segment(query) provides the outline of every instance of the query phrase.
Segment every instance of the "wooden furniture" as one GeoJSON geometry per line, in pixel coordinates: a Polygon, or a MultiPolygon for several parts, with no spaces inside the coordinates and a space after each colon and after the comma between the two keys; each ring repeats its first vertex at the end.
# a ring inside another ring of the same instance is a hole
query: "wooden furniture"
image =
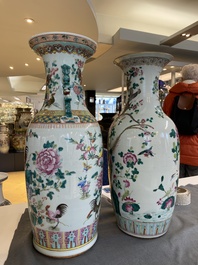
{"type": "Polygon", "coordinates": [[[9,152],[11,153],[4,154],[0,154],[0,171],[7,172],[19,171],[23,171],[24,169],[24,152],[17,152],[19,153],[9,152]]]}

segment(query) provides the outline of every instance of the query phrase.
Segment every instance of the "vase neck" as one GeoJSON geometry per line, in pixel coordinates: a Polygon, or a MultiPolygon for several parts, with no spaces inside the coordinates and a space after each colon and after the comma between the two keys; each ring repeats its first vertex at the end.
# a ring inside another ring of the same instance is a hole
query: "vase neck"
{"type": "Polygon", "coordinates": [[[42,109],[53,110],[53,111],[60,110],[65,110],[69,117],[72,110],[82,110],[86,109],[85,105],[84,100],[81,76],[85,61],[84,57],[66,53],[58,53],[56,54],[49,54],[43,55],[43,59],[45,67],[46,77],[46,90],[44,103],[42,109]]]}
{"type": "Polygon", "coordinates": [[[160,106],[159,95],[159,75],[161,71],[161,67],[157,66],[147,65],[143,65],[145,66],[135,66],[128,69],[124,69],[124,71],[126,78],[127,86],[129,93],[129,104],[135,104],[139,106],[137,107],[148,107],[148,105],[160,106]]]}

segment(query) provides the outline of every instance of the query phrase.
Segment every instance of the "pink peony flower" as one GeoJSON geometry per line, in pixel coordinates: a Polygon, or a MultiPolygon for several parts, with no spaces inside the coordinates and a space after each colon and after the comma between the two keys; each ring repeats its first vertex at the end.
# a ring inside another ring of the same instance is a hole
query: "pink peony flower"
{"type": "Polygon", "coordinates": [[[125,153],[123,157],[123,161],[126,165],[128,163],[132,163],[132,161],[135,165],[137,163],[137,159],[136,155],[135,155],[131,153],[126,153],[126,155],[125,153]]]}
{"type": "Polygon", "coordinates": [[[36,161],[36,165],[38,169],[41,173],[46,173],[44,174],[50,175],[54,174],[60,166],[60,158],[56,150],[52,149],[53,148],[48,148],[43,150],[39,153],[37,158],[36,161]]]}

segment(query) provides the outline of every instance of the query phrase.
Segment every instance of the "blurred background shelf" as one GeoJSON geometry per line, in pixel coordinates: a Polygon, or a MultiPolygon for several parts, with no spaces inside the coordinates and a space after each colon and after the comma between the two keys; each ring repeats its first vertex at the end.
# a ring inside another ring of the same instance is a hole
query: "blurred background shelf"
{"type": "Polygon", "coordinates": [[[22,171],[24,170],[24,152],[15,152],[17,153],[12,152],[14,153],[0,154],[0,171],[5,172],[22,171]]]}

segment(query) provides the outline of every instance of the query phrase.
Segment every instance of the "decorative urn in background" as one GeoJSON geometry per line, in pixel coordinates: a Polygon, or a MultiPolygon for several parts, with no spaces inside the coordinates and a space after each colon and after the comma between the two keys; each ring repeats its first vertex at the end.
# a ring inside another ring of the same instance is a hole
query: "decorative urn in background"
{"type": "Polygon", "coordinates": [[[43,58],[46,74],[46,92],[43,106],[30,123],[27,131],[25,171],[30,220],[32,225],[34,247],[44,255],[55,257],[70,257],[78,255],[86,251],[93,246],[97,239],[97,228],[99,216],[103,171],[103,151],[101,130],[98,123],[85,106],[81,81],[81,76],[86,59],[94,54],[97,44],[91,39],[81,35],[64,32],[52,32],[38,35],[31,38],[29,42],[32,49],[43,58]]]}
{"type": "Polygon", "coordinates": [[[115,120],[110,127],[108,147],[109,153],[110,179],[111,192],[112,200],[118,226],[121,230],[130,235],[145,238],[151,238],[158,237],[166,233],[169,226],[174,209],[178,182],[180,157],[179,152],[179,140],[177,131],[175,126],[171,119],[163,113],[159,100],[158,79],[163,67],[173,59],[171,55],[164,53],[146,53],[130,54],[117,58],[114,63],[122,69],[125,75],[129,94],[129,99],[123,111],[115,120]]]}
{"type": "Polygon", "coordinates": [[[10,139],[8,126],[5,124],[0,124],[0,153],[1,153],[5,154],[9,152],[10,144],[10,139]]]}

